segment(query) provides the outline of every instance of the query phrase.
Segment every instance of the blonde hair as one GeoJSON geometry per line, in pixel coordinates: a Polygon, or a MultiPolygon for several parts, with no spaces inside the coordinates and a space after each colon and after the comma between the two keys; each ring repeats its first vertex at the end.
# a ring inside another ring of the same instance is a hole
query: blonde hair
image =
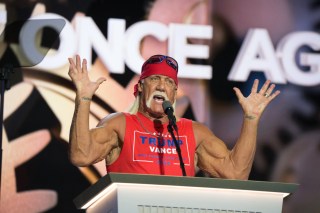
{"type": "Polygon", "coordinates": [[[140,94],[139,92],[135,99],[133,103],[129,108],[127,111],[128,113],[132,114],[136,114],[138,112],[140,101],[140,94]]]}

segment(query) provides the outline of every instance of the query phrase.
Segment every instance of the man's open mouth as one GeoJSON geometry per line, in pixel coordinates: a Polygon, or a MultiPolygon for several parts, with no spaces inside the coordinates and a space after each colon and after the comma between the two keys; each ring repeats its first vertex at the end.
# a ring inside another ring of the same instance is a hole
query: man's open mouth
{"type": "Polygon", "coordinates": [[[153,98],[156,102],[161,102],[161,103],[165,100],[164,96],[160,95],[154,95],[153,98]]]}

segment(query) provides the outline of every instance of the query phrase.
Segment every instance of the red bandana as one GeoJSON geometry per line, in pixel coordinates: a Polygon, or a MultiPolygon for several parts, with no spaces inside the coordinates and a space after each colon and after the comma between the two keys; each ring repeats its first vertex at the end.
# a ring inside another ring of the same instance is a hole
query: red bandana
{"type": "MultiPolygon", "coordinates": [[[[174,80],[175,83],[178,87],[178,82],[177,71],[167,64],[165,60],[164,60],[160,63],[154,63],[146,64],[141,72],[140,78],[139,81],[140,81],[152,75],[163,75],[168,77],[174,80]]],[[[137,83],[134,87],[134,96],[136,97],[138,93],[138,85],[137,83]]]]}

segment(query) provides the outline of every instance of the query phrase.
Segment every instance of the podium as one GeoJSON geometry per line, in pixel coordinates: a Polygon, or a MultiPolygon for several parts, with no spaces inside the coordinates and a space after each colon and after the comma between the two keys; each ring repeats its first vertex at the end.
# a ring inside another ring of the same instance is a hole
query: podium
{"type": "Polygon", "coordinates": [[[249,181],[196,177],[185,177],[167,176],[113,173],[109,173],[79,195],[73,200],[78,209],[85,209],[89,213],[98,213],[102,212],[107,213],[281,213],[282,209],[283,199],[298,188],[298,184],[255,181],[249,181]]]}

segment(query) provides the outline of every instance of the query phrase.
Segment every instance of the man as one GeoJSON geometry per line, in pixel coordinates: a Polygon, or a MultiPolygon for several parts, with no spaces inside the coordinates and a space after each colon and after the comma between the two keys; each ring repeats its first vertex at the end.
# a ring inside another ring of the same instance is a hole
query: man
{"type": "Polygon", "coordinates": [[[177,131],[172,133],[168,132],[167,126],[173,124],[165,113],[163,107],[163,102],[167,101],[174,105],[176,100],[178,84],[178,64],[173,58],[162,55],[156,55],[151,57],[143,64],[140,79],[136,85],[134,93],[136,98],[132,113],[114,113],[101,120],[96,128],[89,130],[89,110],[91,99],[98,87],[106,79],[100,78],[95,82],[89,81],[86,60],[81,61],[80,57],[76,55],[76,61],[69,59],[70,65],[69,74],[76,88],[76,106],[70,132],[70,159],[75,166],[87,166],[105,159],[108,172],[138,173],[168,175],[182,175],[195,176],[195,166],[214,177],[237,179],[248,179],[254,157],[256,146],[257,131],[259,120],[266,107],[281,91],[272,92],[276,86],[267,80],[258,92],[258,80],[254,81],[250,96],[244,97],[238,88],[233,88],[244,113],[243,123],[240,135],[233,149],[229,150],[223,141],[214,135],[207,127],[200,123],[186,119],[181,118],[176,121],[177,131]],[[177,146],[173,143],[176,138],[177,146]]]}

